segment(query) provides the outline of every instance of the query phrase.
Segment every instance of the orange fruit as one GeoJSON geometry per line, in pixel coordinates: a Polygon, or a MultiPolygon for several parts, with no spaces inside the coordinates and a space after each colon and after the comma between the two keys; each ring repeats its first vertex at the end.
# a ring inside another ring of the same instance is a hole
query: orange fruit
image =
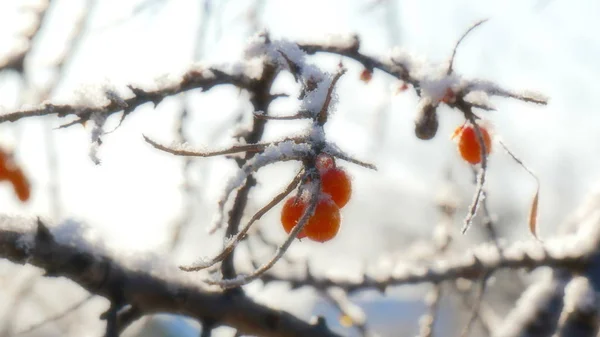
{"type": "MultiPolygon", "coordinates": [[[[454,132],[452,138],[458,137],[458,149],[461,156],[464,160],[474,165],[481,162],[481,147],[475,130],[472,125],[465,125],[463,126],[459,126],[454,132]]],[[[486,154],[490,154],[492,147],[491,136],[486,128],[482,126],[479,126],[482,134],[486,150],[486,154]]]]}

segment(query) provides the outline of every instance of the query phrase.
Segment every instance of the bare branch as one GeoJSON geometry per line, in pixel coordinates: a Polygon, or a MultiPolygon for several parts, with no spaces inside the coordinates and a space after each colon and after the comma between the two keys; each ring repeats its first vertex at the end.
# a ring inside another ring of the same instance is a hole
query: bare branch
{"type": "Polygon", "coordinates": [[[89,295],[70,306],[63,311],[54,315],[50,316],[43,320],[37,323],[32,325],[28,328],[21,331],[14,335],[22,335],[27,334],[49,323],[57,321],[67,316],[81,307],[90,301],[95,295],[89,295]]]}
{"type": "Polygon", "coordinates": [[[465,92],[478,91],[483,91],[490,95],[517,99],[526,102],[544,105],[548,104],[548,98],[541,95],[537,93],[529,92],[516,93],[502,88],[495,84],[489,81],[477,80],[476,81],[472,81],[464,88],[465,92]]]}
{"type": "Polygon", "coordinates": [[[35,38],[41,30],[45,17],[50,5],[50,1],[48,1],[37,6],[39,7],[29,9],[36,17],[32,28],[21,36],[25,39],[25,48],[14,52],[4,58],[0,59],[0,71],[7,69],[11,69],[20,73],[24,73],[24,68],[25,60],[31,49],[35,38]]]}
{"type": "Polygon", "coordinates": [[[449,62],[449,66],[447,72],[448,75],[452,73],[453,71],[453,64],[456,54],[458,48],[463,40],[467,37],[469,33],[479,26],[487,21],[488,21],[488,19],[484,19],[477,22],[470,27],[461,37],[457,42],[454,48],[453,49],[452,55],[449,62]]]}
{"type": "Polygon", "coordinates": [[[346,68],[341,68],[334,76],[328,89],[326,94],[326,98],[324,103],[317,117],[317,120],[320,125],[324,125],[327,121],[329,113],[329,107],[331,103],[332,99],[333,91],[337,82],[340,78],[342,76],[346,73],[346,68]]]}
{"type": "Polygon", "coordinates": [[[336,54],[351,58],[359,62],[368,70],[378,69],[414,86],[418,86],[418,81],[410,76],[409,71],[403,64],[392,62],[389,63],[381,61],[373,57],[367,56],[359,52],[360,42],[356,36],[351,44],[306,44],[300,43],[299,47],[307,53],[310,54],[314,54],[318,52],[323,52],[336,54]]]}
{"type": "Polygon", "coordinates": [[[214,233],[223,223],[225,215],[225,205],[231,194],[237,189],[241,187],[248,178],[250,176],[264,166],[274,163],[295,160],[301,160],[310,156],[312,152],[311,148],[306,144],[296,144],[290,141],[274,145],[266,148],[265,151],[255,156],[244,164],[238,171],[236,175],[229,181],[221,198],[218,203],[218,210],[213,224],[209,230],[210,233],[214,233]]]}
{"type": "Polygon", "coordinates": [[[145,141],[151,145],[155,148],[159,150],[179,156],[198,157],[209,157],[232,154],[243,152],[259,152],[263,150],[267,147],[274,144],[273,143],[253,144],[235,145],[227,149],[214,151],[207,151],[207,152],[196,150],[191,150],[183,149],[181,145],[176,147],[170,147],[159,143],[155,141],[144,135],[143,136],[145,141]]]}
{"type": "Polygon", "coordinates": [[[205,282],[212,285],[218,285],[224,288],[235,288],[249,283],[259,278],[267,271],[273,267],[277,261],[279,261],[296,238],[306,225],[314,213],[319,199],[319,192],[321,188],[321,183],[319,178],[315,177],[309,190],[310,200],[303,214],[293,229],[289,234],[285,242],[276,251],[272,259],[267,262],[251,274],[247,275],[240,275],[235,279],[213,280],[206,280],[205,282]]]}
{"type": "Polygon", "coordinates": [[[179,268],[185,271],[197,271],[203,269],[208,268],[225,259],[225,257],[229,255],[237,245],[246,235],[252,225],[275,206],[280,202],[296,188],[301,180],[302,174],[301,170],[283,192],[274,197],[268,204],[255,213],[246,225],[237,233],[235,237],[228,240],[228,242],[221,252],[216,256],[208,261],[194,264],[190,266],[183,266],[179,268]]]}

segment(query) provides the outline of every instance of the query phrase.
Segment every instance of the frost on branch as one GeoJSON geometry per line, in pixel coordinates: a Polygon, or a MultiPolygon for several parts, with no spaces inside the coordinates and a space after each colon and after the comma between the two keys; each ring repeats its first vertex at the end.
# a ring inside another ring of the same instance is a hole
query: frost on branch
{"type": "Polygon", "coordinates": [[[266,148],[263,153],[257,155],[247,162],[243,167],[239,169],[235,176],[230,179],[225,188],[223,194],[218,203],[218,210],[209,232],[213,232],[222,226],[224,219],[225,205],[232,192],[243,185],[249,175],[257,171],[264,166],[275,163],[293,160],[300,160],[309,156],[313,153],[310,146],[306,144],[297,144],[291,141],[286,141],[266,148]]]}

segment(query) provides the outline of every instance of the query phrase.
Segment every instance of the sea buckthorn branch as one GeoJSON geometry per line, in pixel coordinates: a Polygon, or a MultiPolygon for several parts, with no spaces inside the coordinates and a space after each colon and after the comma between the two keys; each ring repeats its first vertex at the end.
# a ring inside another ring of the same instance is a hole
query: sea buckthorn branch
{"type": "Polygon", "coordinates": [[[331,287],[340,287],[351,293],[366,289],[377,289],[383,292],[388,287],[408,284],[429,283],[435,283],[462,278],[475,281],[485,275],[500,269],[533,269],[541,267],[563,268],[575,272],[583,272],[598,252],[600,245],[600,212],[595,212],[586,219],[581,228],[575,235],[558,237],[547,241],[543,244],[537,241],[524,242],[518,242],[504,248],[501,256],[493,245],[485,243],[477,246],[464,256],[444,259],[436,259],[419,266],[403,266],[391,275],[387,277],[373,278],[365,274],[360,281],[348,279],[321,277],[310,275],[303,277],[282,276],[271,273],[264,274],[262,278],[264,282],[280,281],[289,283],[293,287],[299,287],[306,286],[318,289],[325,289],[331,287]]]}
{"type": "Polygon", "coordinates": [[[280,162],[296,160],[294,161],[300,161],[307,157],[312,156],[312,148],[306,144],[297,144],[290,141],[267,147],[264,152],[258,154],[244,164],[237,173],[228,183],[221,198],[218,203],[218,210],[214,222],[209,231],[212,232],[216,229],[220,228],[224,220],[225,205],[232,193],[243,185],[250,175],[257,171],[261,168],[268,165],[280,162]]]}
{"type": "Polygon", "coordinates": [[[266,205],[253,215],[251,219],[247,223],[234,237],[228,240],[226,245],[218,255],[208,261],[204,261],[188,266],[181,266],[180,269],[187,271],[196,271],[208,268],[222,261],[234,250],[238,243],[242,241],[253,224],[257,221],[265,214],[278,204],[298,186],[301,180],[303,171],[300,171],[288,186],[280,193],[276,196],[266,205]]]}
{"type": "Polygon", "coordinates": [[[209,90],[218,85],[229,84],[244,89],[250,89],[255,85],[256,80],[243,74],[230,74],[215,68],[193,69],[184,74],[180,82],[170,84],[158,89],[147,90],[129,85],[128,87],[133,95],[128,98],[122,98],[108,90],[105,95],[109,102],[99,106],[82,106],[78,105],[45,103],[38,107],[26,109],[0,115],[0,123],[17,121],[24,118],[39,116],[56,115],[60,117],[75,116],[76,120],[63,126],[66,127],[87,122],[96,114],[107,117],[115,113],[122,112],[127,115],[143,104],[152,103],[156,106],[166,97],[194,89],[209,90]]]}
{"type": "MultiPolygon", "coordinates": [[[[314,122],[304,137],[295,137],[269,143],[258,143],[259,137],[252,139],[245,138],[246,143],[238,145],[219,151],[197,151],[161,145],[147,137],[146,141],[157,149],[177,155],[206,157],[220,155],[229,155],[237,153],[245,153],[245,157],[238,161],[240,168],[237,174],[231,179],[218,203],[218,211],[209,232],[214,232],[225,223],[225,207],[232,194],[237,190],[237,195],[229,214],[228,229],[226,235],[229,239],[222,251],[214,258],[189,266],[181,267],[186,271],[195,271],[213,266],[217,263],[231,261],[236,246],[245,236],[253,223],[268,210],[277,204],[280,198],[286,197],[297,184],[294,180],[285,191],[274,199],[247,224],[242,230],[238,232],[239,222],[248,196],[240,197],[242,191],[247,194],[252,184],[252,175],[265,165],[292,160],[304,162],[304,172],[301,181],[319,180],[319,174],[314,168],[314,162],[319,154],[331,152],[335,156],[373,169],[374,166],[352,158],[341,151],[333,144],[327,143],[323,128],[333,101],[334,86],[346,70],[341,69],[332,78],[323,73],[317,68],[304,62],[304,58],[295,45],[284,41],[271,42],[265,35],[262,40],[256,41],[248,47],[247,56],[253,57],[262,53],[268,56],[266,61],[269,66],[274,66],[273,73],[286,69],[294,73],[297,81],[302,83],[303,87],[300,94],[303,100],[303,110],[314,122]],[[231,214],[238,214],[234,218],[231,214]]],[[[288,238],[277,250],[274,258],[259,268],[251,275],[237,277],[231,273],[223,273],[223,280],[208,282],[212,284],[218,284],[225,288],[234,288],[254,280],[278,261],[296,236],[288,238]]],[[[269,99],[263,100],[263,104],[258,104],[254,97],[260,96],[258,92],[250,90],[255,95],[251,99],[255,109],[254,125],[250,133],[254,132],[256,124],[260,122],[261,130],[268,119],[258,117],[267,116],[269,99]]],[[[312,202],[319,201],[318,193],[310,192],[312,202]]],[[[266,90],[271,86],[265,86],[266,90]]]]}
{"type": "Polygon", "coordinates": [[[448,69],[446,73],[448,75],[452,74],[453,72],[453,67],[454,61],[458,48],[463,40],[476,28],[488,21],[488,19],[484,19],[479,21],[474,24],[463,33],[463,34],[456,43],[454,48],[453,49],[452,54],[450,58],[448,69]]]}
{"type": "Polygon", "coordinates": [[[207,151],[196,150],[183,148],[182,146],[168,146],[157,142],[144,135],[144,140],[155,148],[162,151],[179,156],[192,157],[210,157],[217,156],[240,153],[241,152],[259,152],[263,151],[268,147],[285,141],[294,140],[292,139],[286,139],[279,142],[266,143],[248,144],[235,145],[223,150],[207,151]]]}
{"type": "MultiPolygon", "coordinates": [[[[274,81],[280,70],[276,67],[264,60],[261,60],[262,68],[262,75],[260,79],[250,92],[250,101],[255,111],[261,110],[267,111],[274,98],[270,93],[274,81]]],[[[236,195],[229,213],[227,227],[225,231],[225,237],[233,237],[238,232],[243,216],[246,212],[246,208],[250,191],[256,185],[256,180],[253,175],[248,175],[242,187],[237,190],[236,195]]],[[[259,143],[262,139],[267,121],[255,118],[253,118],[251,128],[237,136],[247,144],[259,143]]],[[[223,278],[229,279],[237,277],[237,273],[235,269],[234,260],[235,248],[222,261],[220,270],[223,278]]],[[[253,160],[256,154],[251,152],[246,152],[243,158],[234,158],[240,170],[250,161],[253,160]]],[[[240,288],[233,291],[242,292],[240,288]]]]}
{"type": "Polygon", "coordinates": [[[212,285],[218,285],[221,287],[226,289],[239,287],[249,283],[261,277],[266,272],[272,268],[279,259],[281,259],[298,235],[304,228],[314,213],[317,206],[319,193],[321,187],[321,183],[317,173],[313,178],[309,188],[310,197],[308,206],[295,226],[288,236],[284,243],[279,247],[277,249],[272,259],[267,262],[250,274],[246,275],[241,275],[234,279],[210,280],[205,280],[206,283],[212,285]]]}
{"type": "Polygon", "coordinates": [[[371,72],[375,69],[378,69],[405,82],[412,84],[414,86],[418,86],[418,81],[410,75],[409,67],[401,62],[387,61],[383,61],[376,58],[365,55],[359,52],[360,46],[360,39],[355,35],[352,36],[341,41],[336,41],[328,43],[318,44],[300,43],[299,47],[307,53],[310,54],[314,54],[321,52],[336,54],[350,58],[362,64],[367,70],[371,72]]]}
{"type": "MultiPolygon", "coordinates": [[[[52,230],[39,220],[36,226],[30,222],[21,218],[0,218],[0,257],[18,264],[30,264],[46,271],[46,277],[66,277],[93,294],[104,297],[113,302],[118,297],[122,311],[108,313],[104,316],[117,325],[110,327],[119,331],[123,330],[123,325],[143,316],[158,313],[169,313],[182,315],[204,322],[214,322],[215,326],[231,326],[246,335],[274,337],[294,336],[339,337],[322,323],[315,325],[307,323],[284,311],[273,309],[258,303],[243,294],[234,295],[219,291],[211,291],[192,283],[177,279],[164,273],[159,274],[150,270],[135,268],[103,252],[86,250],[83,246],[63,243],[54,236],[52,230]]],[[[87,242],[82,236],[78,241],[87,242]]]]}
{"type": "Polygon", "coordinates": [[[311,54],[319,52],[324,52],[336,54],[354,59],[364,66],[369,78],[373,69],[379,69],[404,82],[412,85],[420,99],[415,122],[415,135],[422,140],[432,139],[436,135],[439,125],[437,110],[440,104],[444,103],[449,107],[461,111],[465,117],[473,126],[480,144],[481,158],[481,166],[478,178],[477,186],[473,201],[466,216],[462,230],[463,234],[470,226],[472,221],[477,212],[485,183],[487,167],[487,154],[488,150],[483,142],[483,137],[479,126],[475,120],[480,118],[474,114],[473,109],[481,109],[485,111],[495,110],[493,106],[487,102],[487,96],[498,96],[516,99],[526,102],[540,104],[547,104],[547,99],[538,94],[528,93],[517,93],[504,89],[489,81],[465,79],[454,73],[453,65],[457,50],[461,43],[471,31],[487,20],[483,20],[476,23],[467,30],[456,43],[448,64],[443,73],[435,70],[435,66],[422,64],[406,53],[398,49],[394,50],[387,61],[383,61],[359,53],[360,43],[356,36],[341,41],[335,41],[322,44],[299,44],[300,48],[311,54]]]}

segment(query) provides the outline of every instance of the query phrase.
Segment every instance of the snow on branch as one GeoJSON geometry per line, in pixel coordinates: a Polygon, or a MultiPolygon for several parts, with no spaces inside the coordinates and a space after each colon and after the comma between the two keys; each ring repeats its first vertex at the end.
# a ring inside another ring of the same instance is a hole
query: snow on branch
{"type": "Polygon", "coordinates": [[[108,101],[105,105],[91,106],[68,104],[55,104],[48,102],[38,107],[16,111],[0,115],[0,123],[7,122],[14,122],[24,118],[37,116],[56,115],[60,117],[75,116],[76,120],[66,126],[89,121],[95,113],[107,117],[112,114],[122,111],[126,115],[145,103],[152,103],[156,106],[166,97],[194,89],[209,90],[217,85],[230,84],[245,89],[250,89],[255,84],[255,80],[242,73],[232,74],[213,68],[207,69],[192,69],[185,73],[180,81],[169,84],[157,89],[147,90],[129,85],[132,96],[127,98],[121,98],[113,91],[106,91],[105,95],[108,101]]]}
{"type": "MultiPolygon", "coordinates": [[[[244,334],[276,337],[289,336],[291,331],[296,336],[312,336],[333,337],[338,336],[321,323],[313,325],[299,319],[289,313],[264,306],[243,295],[235,296],[219,291],[210,291],[196,284],[167,277],[166,273],[154,273],[143,268],[133,268],[101,251],[86,250],[80,244],[61,242],[59,234],[38,220],[37,226],[31,221],[15,218],[1,217],[0,222],[0,257],[21,264],[30,264],[46,271],[46,276],[63,277],[68,278],[91,293],[107,298],[111,303],[111,308],[124,310],[114,312],[117,318],[108,322],[117,325],[123,321],[119,315],[128,315],[131,307],[140,313],[132,316],[138,318],[146,314],[163,313],[181,314],[202,321],[216,322],[216,326],[223,325],[232,327],[244,334]]],[[[71,237],[74,242],[87,243],[86,239],[81,237],[71,237]]],[[[114,326],[110,329],[121,330],[120,326],[114,326]]],[[[94,247],[94,244],[87,244],[88,248],[94,247]]]]}
{"type": "Polygon", "coordinates": [[[236,175],[230,179],[218,203],[218,210],[212,226],[211,225],[210,233],[221,227],[224,219],[225,205],[232,193],[237,189],[241,187],[249,176],[264,166],[275,163],[280,162],[295,160],[299,161],[314,154],[309,144],[297,144],[292,141],[287,141],[281,143],[272,145],[268,147],[261,153],[257,155],[247,162],[243,167],[239,169],[236,175]]]}
{"type": "Polygon", "coordinates": [[[290,276],[280,276],[269,272],[261,277],[264,282],[281,281],[290,283],[292,287],[300,287],[307,286],[319,289],[325,289],[333,287],[339,287],[349,292],[353,292],[371,288],[378,289],[382,291],[391,286],[422,283],[426,282],[435,283],[462,278],[472,280],[479,279],[483,276],[500,269],[532,269],[542,267],[562,268],[575,271],[584,271],[600,247],[600,211],[596,211],[585,221],[577,234],[548,240],[543,244],[538,241],[517,242],[499,251],[495,245],[485,243],[476,247],[461,257],[455,257],[432,261],[424,266],[408,266],[404,265],[398,266],[389,277],[372,277],[364,274],[361,279],[345,279],[329,278],[325,276],[306,275],[302,277],[290,276]]]}

